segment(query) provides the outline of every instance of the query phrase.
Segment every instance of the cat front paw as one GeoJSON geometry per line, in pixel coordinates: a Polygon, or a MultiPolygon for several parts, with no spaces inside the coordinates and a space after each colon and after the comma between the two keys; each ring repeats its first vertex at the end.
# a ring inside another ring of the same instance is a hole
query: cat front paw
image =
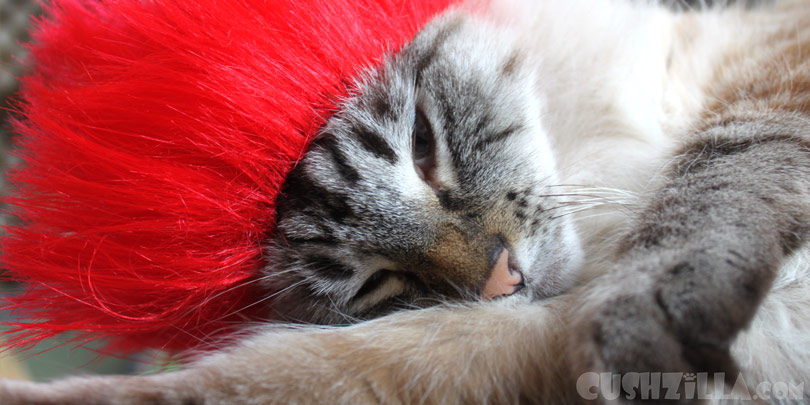
{"type": "Polygon", "coordinates": [[[772,277],[770,268],[751,268],[758,265],[733,252],[702,251],[658,253],[629,261],[601,281],[610,284],[599,288],[599,295],[594,295],[594,304],[585,304],[579,331],[585,358],[580,371],[593,377],[598,374],[602,392],[597,397],[603,400],[617,399],[632,402],[671,400],[676,403],[691,403],[698,398],[693,387],[689,393],[686,377],[694,375],[706,376],[701,383],[716,386],[718,378],[732,385],[740,372],[730,352],[730,345],[741,330],[750,323],[762,298],[769,290],[772,277]]]}

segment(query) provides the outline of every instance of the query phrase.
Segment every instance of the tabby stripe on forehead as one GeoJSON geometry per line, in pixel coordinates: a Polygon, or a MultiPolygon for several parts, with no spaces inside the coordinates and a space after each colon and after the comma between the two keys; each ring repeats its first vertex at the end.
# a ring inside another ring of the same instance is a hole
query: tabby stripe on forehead
{"type": "Polygon", "coordinates": [[[356,127],[353,132],[356,136],[362,147],[376,156],[385,159],[390,163],[395,164],[397,160],[397,155],[391,146],[378,134],[365,128],[360,127],[356,127]]]}
{"type": "Polygon", "coordinates": [[[417,86],[421,85],[423,74],[426,69],[433,63],[438,53],[438,48],[446,41],[449,36],[460,28],[462,23],[461,19],[457,18],[446,27],[438,32],[431,44],[427,49],[420,49],[420,55],[417,56],[417,60],[415,68],[416,75],[416,79],[415,81],[417,86]]]}
{"type": "Polygon", "coordinates": [[[324,256],[313,256],[307,258],[309,268],[320,275],[331,280],[344,280],[353,276],[355,272],[352,268],[334,259],[324,256]]]}
{"type": "Polygon", "coordinates": [[[352,185],[355,185],[360,178],[358,171],[352,166],[347,163],[346,157],[342,150],[339,147],[339,143],[333,134],[328,134],[316,140],[316,145],[329,153],[338,170],[338,174],[347,182],[352,185]]]}

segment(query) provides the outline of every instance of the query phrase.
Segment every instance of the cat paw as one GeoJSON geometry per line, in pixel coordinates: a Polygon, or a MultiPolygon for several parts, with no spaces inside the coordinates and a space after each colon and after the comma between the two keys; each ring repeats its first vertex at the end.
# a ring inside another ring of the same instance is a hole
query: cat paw
{"type": "MultiPolygon", "coordinates": [[[[638,402],[643,398],[653,399],[649,391],[643,395],[638,384],[623,380],[624,376],[635,376],[646,373],[664,373],[690,375],[703,372],[710,377],[719,376],[732,384],[740,372],[730,353],[730,346],[737,334],[750,323],[762,298],[769,289],[772,278],[771,269],[750,262],[733,252],[690,251],[685,253],[671,252],[633,260],[608,277],[610,295],[604,295],[604,288],[596,301],[601,304],[587,307],[581,333],[587,358],[584,363],[587,372],[607,373],[622,382],[618,398],[638,402]]],[[[660,388],[658,401],[666,396],[676,402],[690,403],[692,398],[683,398],[682,383],[679,378],[672,394],[660,388]]]]}

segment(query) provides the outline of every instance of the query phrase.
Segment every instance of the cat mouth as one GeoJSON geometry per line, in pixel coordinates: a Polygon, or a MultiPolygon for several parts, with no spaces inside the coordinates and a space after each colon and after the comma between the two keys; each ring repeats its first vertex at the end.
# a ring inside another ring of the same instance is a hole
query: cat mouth
{"type": "Polygon", "coordinates": [[[489,277],[484,284],[481,295],[481,299],[488,300],[500,297],[513,295],[526,287],[525,279],[523,274],[519,269],[512,258],[508,249],[504,247],[499,254],[490,272],[489,277]]]}

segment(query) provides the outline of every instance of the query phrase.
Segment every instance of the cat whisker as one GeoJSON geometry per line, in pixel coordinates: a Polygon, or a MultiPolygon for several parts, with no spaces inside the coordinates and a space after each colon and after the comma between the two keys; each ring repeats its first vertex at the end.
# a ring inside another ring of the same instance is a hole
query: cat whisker
{"type": "Polygon", "coordinates": [[[175,327],[176,330],[180,333],[191,338],[195,341],[199,342],[200,344],[199,348],[202,349],[206,347],[213,349],[219,348],[214,342],[215,339],[211,338],[211,333],[193,333],[189,332],[183,328],[175,327]]]}
{"type": "MultiPolygon", "coordinates": [[[[395,302],[397,307],[404,310],[414,310],[421,309],[427,306],[431,306],[431,304],[425,305],[418,305],[417,302],[423,299],[418,299],[411,302],[405,300],[401,298],[396,298],[395,302]]],[[[438,302],[440,300],[434,300],[438,302]]]]}
{"type": "MultiPolygon", "coordinates": [[[[307,280],[301,280],[291,284],[280,290],[266,296],[254,302],[236,310],[230,312],[220,317],[221,318],[214,319],[210,322],[215,322],[231,316],[235,314],[243,311],[254,306],[274,298],[279,295],[287,291],[295,288],[300,285],[305,283],[307,280]]],[[[265,276],[264,278],[269,276],[265,276]]]]}
{"type": "Polygon", "coordinates": [[[574,199],[571,199],[560,201],[560,203],[568,203],[587,202],[592,201],[615,202],[630,202],[635,200],[624,197],[614,196],[610,197],[588,194],[570,194],[566,195],[554,194],[548,194],[546,195],[542,195],[539,197],[574,197],[574,199]]]}
{"type": "Polygon", "coordinates": [[[630,197],[636,197],[637,194],[628,190],[621,189],[608,187],[596,186],[585,185],[567,184],[560,184],[556,185],[551,185],[546,187],[565,187],[574,188],[578,191],[582,191],[592,193],[600,192],[608,194],[629,196],[630,197]]]}
{"type": "Polygon", "coordinates": [[[628,205],[633,203],[637,200],[624,195],[612,195],[606,196],[588,193],[567,193],[563,194],[547,194],[539,196],[541,197],[568,197],[569,199],[557,202],[557,206],[571,206],[588,204],[603,205],[628,205]]]}
{"type": "Polygon", "coordinates": [[[544,194],[537,195],[540,197],[579,197],[600,198],[607,198],[591,193],[585,193],[579,192],[575,193],[564,193],[544,194]]]}
{"type": "Polygon", "coordinates": [[[420,297],[414,301],[414,306],[418,302],[423,302],[426,304],[421,304],[415,307],[420,308],[438,305],[443,304],[450,302],[450,300],[443,296],[439,296],[437,297],[420,297]]]}
{"type": "Polygon", "coordinates": [[[544,212],[547,213],[551,213],[551,211],[565,212],[568,210],[574,210],[584,208],[595,208],[604,204],[588,204],[580,204],[564,205],[560,205],[546,209],[544,212]]]}
{"type": "Polygon", "coordinates": [[[552,217],[549,219],[553,220],[557,219],[574,214],[585,211],[595,208],[596,207],[590,206],[592,207],[582,207],[578,209],[569,211],[552,217]]]}
{"type": "Polygon", "coordinates": [[[595,213],[585,216],[575,216],[573,219],[574,222],[585,220],[597,217],[600,217],[612,214],[608,212],[595,212],[595,213]]]}
{"type": "Polygon", "coordinates": [[[456,292],[461,298],[463,300],[475,300],[479,299],[479,298],[466,288],[461,287],[449,279],[445,278],[444,281],[453,288],[456,292]]]}
{"type": "Polygon", "coordinates": [[[270,279],[273,275],[267,275],[252,279],[231,287],[225,290],[208,297],[200,304],[205,305],[223,295],[233,291],[247,286],[252,284],[270,279]]]}
{"type": "MultiPolygon", "coordinates": [[[[210,296],[205,299],[199,306],[203,306],[223,295],[237,289],[242,288],[251,284],[269,279],[270,275],[267,275],[246,281],[210,296]]],[[[174,327],[180,332],[199,341],[201,343],[216,348],[216,347],[202,339],[199,335],[191,333],[180,327],[174,327]]],[[[208,321],[208,323],[214,323],[223,319],[231,316],[258,303],[257,302],[235,311],[232,311],[224,315],[219,318],[208,321]]],[[[266,297],[259,301],[260,302],[264,301],[276,295],[275,293],[269,297],[266,297]]],[[[197,308],[191,308],[186,312],[192,312],[197,308]]],[[[207,335],[212,333],[209,332],[207,335]]]]}
{"type": "Polygon", "coordinates": [[[329,309],[332,313],[337,315],[338,317],[343,319],[348,324],[354,324],[362,321],[362,319],[352,316],[339,308],[335,303],[330,296],[326,296],[330,303],[329,309]]]}
{"type": "Polygon", "coordinates": [[[616,205],[620,206],[629,205],[629,203],[616,201],[595,201],[591,202],[587,202],[571,204],[562,204],[546,209],[545,212],[556,210],[562,211],[562,214],[550,217],[551,220],[556,219],[562,216],[586,210],[612,205],[616,205]]]}
{"type": "Polygon", "coordinates": [[[629,201],[625,201],[616,199],[607,199],[602,198],[598,199],[579,200],[567,201],[562,201],[557,204],[562,205],[577,205],[593,203],[598,204],[617,204],[624,205],[629,204],[629,201]]]}

